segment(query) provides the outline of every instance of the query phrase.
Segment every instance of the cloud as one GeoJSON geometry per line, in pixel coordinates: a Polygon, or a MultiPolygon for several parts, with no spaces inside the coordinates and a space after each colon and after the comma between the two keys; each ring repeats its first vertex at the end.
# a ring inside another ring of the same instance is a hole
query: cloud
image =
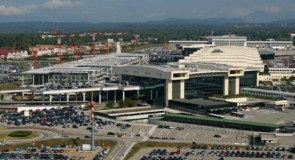
{"type": "Polygon", "coordinates": [[[67,7],[73,6],[81,4],[81,2],[80,1],[64,0],[50,0],[46,2],[43,5],[43,7],[50,9],[54,9],[58,8],[67,7]]]}
{"type": "Polygon", "coordinates": [[[272,6],[268,8],[267,11],[271,13],[276,13],[281,11],[281,8],[277,6],[272,6]]]}
{"type": "Polygon", "coordinates": [[[0,15],[10,16],[13,15],[23,15],[28,13],[37,8],[37,6],[36,5],[22,6],[10,6],[0,5],[0,15]]]}

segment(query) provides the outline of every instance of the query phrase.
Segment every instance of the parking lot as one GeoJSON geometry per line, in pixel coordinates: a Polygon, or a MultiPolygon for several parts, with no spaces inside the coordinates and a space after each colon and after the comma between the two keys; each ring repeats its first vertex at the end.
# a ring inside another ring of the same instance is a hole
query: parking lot
{"type": "MultiPolygon", "coordinates": [[[[112,136],[113,135],[112,133],[119,137],[129,137],[131,138],[135,136],[144,136],[147,134],[151,127],[149,126],[144,126],[132,125],[129,127],[123,127],[127,125],[125,124],[121,123],[117,123],[113,125],[101,126],[96,126],[95,133],[97,135],[108,135],[112,136]]],[[[83,134],[91,133],[89,131],[83,131],[83,134]]]]}
{"type": "Polygon", "coordinates": [[[243,160],[250,159],[268,159],[272,160],[281,159],[293,159],[294,154],[290,152],[291,148],[264,148],[256,147],[244,149],[238,147],[232,146],[226,146],[228,147],[220,146],[215,146],[211,147],[205,146],[200,146],[196,145],[189,148],[186,148],[182,146],[178,146],[177,148],[165,148],[147,147],[143,148],[132,157],[131,160],[162,160],[212,160],[224,159],[228,160],[239,159],[243,160]]]}
{"type": "Polygon", "coordinates": [[[271,123],[278,124],[282,124],[294,121],[295,110],[291,110],[287,109],[284,111],[280,111],[272,109],[260,109],[256,110],[245,111],[242,113],[245,113],[245,118],[238,119],[241,120],[258,122],[271,123]]]}
{"type": "Polygon", "coordinates": [[[215,143],[224,143],[225,141],[234,143],[236,142],[241,144],[242,143],[248,144],[249,142],[249,137],[245,135],[230,134],[226,134],[210,132],[191,128],[182,128],[178,127],[174,128],[160,128],[158,127],[151,136],[150,138],[153,139],[164,139],[183,140],[187,140],[194,141],[198,143],[203,143],[203,141],[215,143]]]}
{"type": "Polygon", "coordinates": [[[82,151],[78,148],[80,147],[72,146],[60,146],[55,145],[51,146],[45,146],[38,148],[26,147],[28,148],[17,147],[13,150],[11,151],[7,149],[3,149],[1,154],[0,155],[0,159],[52,159],[58,159],[63,160],[61,159],[68,160],[90,160],[97,159],[97,160],[101,159],[109,152],[109,148],[103,148],[97,147],[95,151],[82,151]]]}
{"type": "MultiPolygon", "coordinates": [[[[24,112],[17,113],[11,111],[7,111],[0,113],[0,121],[6,125],[13,126],[18,126],[41,127],[47,127],[58,130],[65,136],[69,133],[76,135],[82,135],[86,137],[84,138],[89,138],[92,129],[92,125],[90,119],[90,112],[78,110],[73,107],[63,107],[65,108],[53,109],[46,110],[48,109],[30,111],[30,116],[24,116],[24,112]]],[[[95,117],[95,122],[94,127],[95,135],[105,135],[121,137],[129,137],[131,138],[137,136],[137,137],[146,136],[148,132],[151,128],[151,126],[145,125],[130,124],[127,122],[117,123],[111,120],[106,120],[99,117],[95,117]]]]}

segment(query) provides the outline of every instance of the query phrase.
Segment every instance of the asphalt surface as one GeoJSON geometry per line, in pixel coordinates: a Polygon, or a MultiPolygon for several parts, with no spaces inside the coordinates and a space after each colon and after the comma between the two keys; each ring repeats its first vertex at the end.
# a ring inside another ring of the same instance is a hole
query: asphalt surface
{"type": "MultiPolygon", "coordinates": [[[[132,128],[131,126],[127,131],[122,131],[115,125],[117,124],[111,125],[103,126],[103,129],[98,130],[95,134],[95,140],[101,140],[103,139],[116,141],[117,145],[108,153],[105,159],[114,160],[123,160],[124,158],[136,143],[145,141],[149,140],[162,142],[185,142],[190,143],[194,141],[197,143],[209,142],[213,144],[233,144],[234,141],[242,141],[248,144],[249,138],[236,134],[226,134],[216,133],[213,131],[201,131],[196,129],[186,128],[182,130],[159,128],[155,125],[133,123],[123,122],[118,122],[111,119],[100,117],[101,119],[115,121],[113,122],[124,124],[131,124],[132,128]],[[110,131],[120,133],[124,133],[124,137],[111,136],[106,134],[110,131]],[[214,134],[220,134],[222,138],[214,138],[214,134]],[[166,139],[162,139],[162,137],[174,137],[174,140],[166,139]],[[160,139],[150,139],[151,136],[160,137],[160,139]]],[[[46,139],[59,138],[66,136],[71,138],[75,138],[79,137],[83,138],[87,135],[90,135],[90,132],[86,128],[90,126],[81,126],[77,129],[69,128],[62,128],[61,126],[47,127],[35,126],[29,125],[18,127],[7,126],[10,128],[9,131],[21,129],[31,130],[42,134],[42,136],[31,140],[17,141],[12,143],[20,143],[37,141],[46,139]]],[[[211,158],[209,159],[215,159],[216,157],[211,158]]]]}

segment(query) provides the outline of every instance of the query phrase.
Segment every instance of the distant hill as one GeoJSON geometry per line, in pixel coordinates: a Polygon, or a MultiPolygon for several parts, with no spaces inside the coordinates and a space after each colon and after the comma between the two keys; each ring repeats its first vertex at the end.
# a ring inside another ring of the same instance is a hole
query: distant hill
{"type": "Polygon", "coordinates": [[[153,25],[157,24],[166,25],[212,25],[227,24],[244,23],[246,22],[243,19],[239,18],[234,18],[230,19],[226,18],[217,18],[199,19],[184,19],[170,18],[168,19],[157,21],[151,21],[145,22],[145,24],[149,24],[153,25]]]}
{"type": "Polygon", "coordinates": [[[70,32],[68,33],[86,32],[90,32],[92,28],[96,29],[94,30],[107,32],[110,31],[130,31],[137,28],[143,28],[151,27],[149,28],[155,27],[153,28],[162,27],[185,27],[208,26],[218,26],[216,27],[225,26],[232,26],[238,24],[248,24],[250,19],[258,23],[265,23],[260,20],[264,19],[267,23],[264,24],[277,24],[294,23],[295,19],[286,20],[280,21],[276,21],[270,22],[270,19],[264,18],[270,16],[269,14],[264,12],[259,12],[261,13],[256,13],[250,14],[244,17],[246,19],[240,18],[219,18],[197,19],[183,19],[171,18],[163,20],[155,21],[150,21],[137,23],[125,22],[108,22],[94,23],[85,21],[81,22],[40,22],[42,21],[36,22],[10,22],[0,23],[0,33],[31,33],[48,32],[52,32],[57,28],[63,33],[70,32]]]}
{"type": "Polygon", "coordinates": [[[293,19],[294,16],[295,18],[295,14],[294,13],[286,12],[273,13],[269,12],[262,11],[258,11],[249,14],[243,17],[243,18],[246,22],[253,23],[279,23],[283,22],[287,19],[293,19]]]}

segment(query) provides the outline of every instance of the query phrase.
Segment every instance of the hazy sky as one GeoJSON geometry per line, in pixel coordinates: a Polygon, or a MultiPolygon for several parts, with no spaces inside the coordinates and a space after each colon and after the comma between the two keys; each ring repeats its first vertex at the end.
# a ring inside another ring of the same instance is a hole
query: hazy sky
{"type": "Polygon", "coordinates": [[[286,19],[294,18],[295,12],[295,0],[201,0],[122,0],[0,0],[0,22],[15,21],[55,21],[59,22],[64,21],[81,21],[100,22],[104,21],[115,22],[140,22],[154,20],[162,20],[168,18],[213,18],[220,17],[227,18],[242,17],[255,12],[260,11],[273,14],[281,14],[286,19]]]}

